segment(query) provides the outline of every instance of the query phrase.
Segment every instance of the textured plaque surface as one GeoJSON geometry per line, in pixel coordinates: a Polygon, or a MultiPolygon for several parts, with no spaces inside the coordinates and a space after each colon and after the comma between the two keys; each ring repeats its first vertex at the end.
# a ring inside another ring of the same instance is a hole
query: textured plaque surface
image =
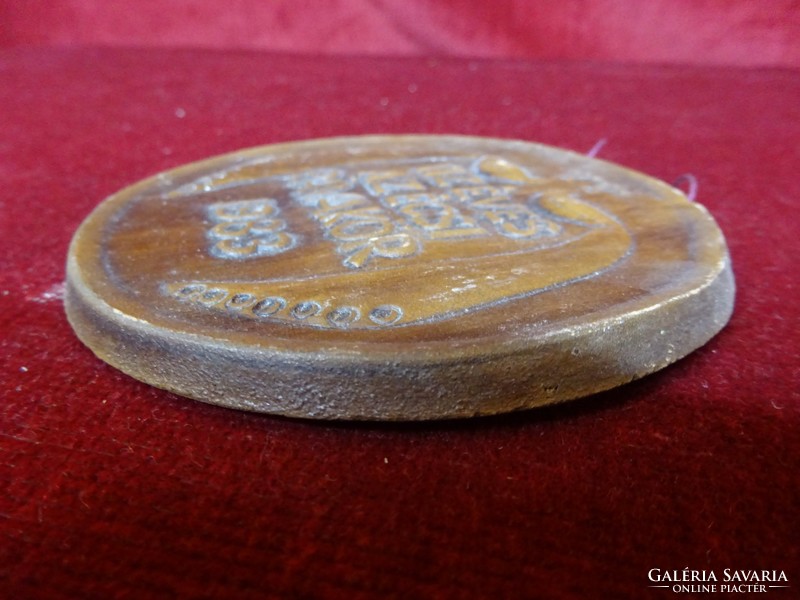
{"type": "Polygon", "coordinates": [[[562,150],[524,142],[452,136],[375,136],[302,142],[251,149],[186,166],[143,181],[107,199],[86,220],[73,239],[67,266],[67,315],[80,338],[102,359],[142,381],[197,399],[236,408],[300,417],[371,419],[435,419],[497,413],[571,399],[618,385],[664,367],[703,344],[726,324],[732,310],[734,286],[725,241],[708,212],[666,184],[623,168],[562,150]]]}

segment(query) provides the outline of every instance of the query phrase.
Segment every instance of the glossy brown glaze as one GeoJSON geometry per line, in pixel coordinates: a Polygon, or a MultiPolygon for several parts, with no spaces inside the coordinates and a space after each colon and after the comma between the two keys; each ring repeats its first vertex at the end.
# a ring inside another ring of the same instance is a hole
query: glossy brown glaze
{"type": "Polygon", "coordinates": [[[725,241],[708,212],[666,184],[614,165],[561,150],[524,142],[452,136],[378,136],[311,141],[252,149],[186,166],[130,186],[102,203],[79,229],[71,246],[67,270],[67,313],[78,335],[100,358],[143,381],[197,399],[236,408],[301,417],[368,419],[434,419],[497,413],[571,399],[615,386],[666,366],[706,342],[726,323],[732,310],[734,286],[725,241]]]}

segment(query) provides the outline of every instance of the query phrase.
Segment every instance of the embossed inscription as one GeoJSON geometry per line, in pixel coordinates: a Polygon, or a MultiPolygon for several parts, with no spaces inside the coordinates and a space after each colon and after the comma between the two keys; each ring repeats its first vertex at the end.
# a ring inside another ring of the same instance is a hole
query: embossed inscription
{"type": "Polygon", "coordinates": [[[206,205],[207,237],[211,256],[218,259],[264,259],[243,264],[228,275],[216,264],[214,277],[199,280],[193,271],[162,285],[165,294],[198,307],[240,318],[318,328],[359,330],[411,325],[446,318],[469,318],[473,310],[544,291],[601,273],[630,252],[632,238],[616,217],[594,202],[595,193],[585,180],[560,177],[558,167],[538,170],[536,160],[519,164],[494,154],[430,155],[373,158],[352,153],[338,162],[279,164],[250,161],[207,174],[180,188],[182,194],[213,194],[245,199],[206,205]]]}
{"type": "Polygon", "coordinates": [[[298,322],[308,322],[320,326],[330,326],[342,329],[346,329],[360,321],[366,325],[389,326],[398,323],[403,317],[403,310],[397,305],[381,305],[366,311],[364,316],[360,307],[344,305],[331,307],[314,300],[291,301],[281,296],[270,296],[262,297],[249,292],[233,291],[223,286],[211,286],[199,283],[180,286],[166,286],[167,293],[179,300],[196,304],[248,318],[263,320],[273,318],[283,320],[289,319],[298,322]]]}
{"type": "Polygon", "coordinates": [[[336,241],[338,251],[345,256],[343,263],[346,267],[357,268],[364,266],[372,257],[397,258],[414,255],[420,250],[420,242],[416,235],[397,226],[389,214],[380,207],[373,204],[369,198],[361,194],[352,193],[329,192],[299,196],[301,203],[310,210],[312,215],[322,226],[330,238],[336,241]]]}
{"type": "Polygon", "coordinates": [[[280,216],[280,210],[275,199],[264,198],[260,199],[216,203],[207,207],[207,216],[213,225],[206,234],[211,244],[211,254],[219,258],[228,259],[243,259],[280,254],[294,247],[297,241],[296,236],[286,231],[286,223],[280,216]]]}
{"type": "Polygon", "coordinates": [[[466,240],[496,236],[520,240],[535,240],[558,237],[564,230],[558,220],[539,204],[543,180],[533,176],[523,168],[498,157],[482,156],[465,163],[443,162],[385,169],[361,170],[351,174],[340,169],[321,169],[283,177],[293,199],[308,210],[343,257],[343,266],[354,269],[362,268],[378,258],[398,259],[419,254],[428,241],[466,240]]]}

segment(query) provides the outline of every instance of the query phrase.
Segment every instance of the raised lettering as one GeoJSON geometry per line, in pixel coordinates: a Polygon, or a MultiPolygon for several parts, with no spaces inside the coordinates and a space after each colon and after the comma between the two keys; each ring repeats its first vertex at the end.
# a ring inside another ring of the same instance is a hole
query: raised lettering
{"type": "Polygon", "coordinates": [[[242,259],[279,254],[295,247],[297,240],[295,236],[285,231],[286,224],[279,216],[280,212],[276,201],[272,199],[258,199],[218,203],[208,206],[207,215],[214,224],[206,235],[212,243],[210,253],[217,258],[228,259],[242,259]]]}

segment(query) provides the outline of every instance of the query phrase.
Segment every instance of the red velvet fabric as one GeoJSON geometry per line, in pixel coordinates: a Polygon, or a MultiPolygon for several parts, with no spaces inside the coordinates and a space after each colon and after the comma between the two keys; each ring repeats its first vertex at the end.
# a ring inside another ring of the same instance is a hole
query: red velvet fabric
{"type": "Polygon", "coordinates": [[[0,482],[0,569],[7,598],[668,598],[670,590],[649,588],[649,569],[766,569],[784,571],[791,587],[769,595],[789,599],[800,591],[800,401],[797,282],[800,121],[800,75],[797,71],[619,66],[599,63],[293,57],[260,53],[148,50],[22,49],[0,51],[0,327],[0,482]],[[607,138],[600,156],[669,181],[689,171],[699,180],[699,196],[728,236],[738,287],[737,306],[730,325],[708,345],[663,371],[619,389],[558,407],[495,418],[430,424],[330,424],[265,417],[204,405],[141,384],[100,362],[72,335],[59,300],[67,245],[77,225],[104,196],[157,171],[246,146],[315,137],[380,132],[458,133],[527,139],[584,151],[607,138]]]}
{"type": "Polygon", "coordinates": [[[134,4],[103,0],[0,0],[0,46],[35,44],[103,44],[129,46],[180,46],[224,48],[255,48],[293,52],[314,53],[491,57],[594,59],[651,63],[800,66],[800,0],[561,0],[554,2],[543,0],[405,0],[398,2],[367,0],[327,0],[323,2],[301,2],[297,0],[169,0],[137,0],[134,4]]]}

